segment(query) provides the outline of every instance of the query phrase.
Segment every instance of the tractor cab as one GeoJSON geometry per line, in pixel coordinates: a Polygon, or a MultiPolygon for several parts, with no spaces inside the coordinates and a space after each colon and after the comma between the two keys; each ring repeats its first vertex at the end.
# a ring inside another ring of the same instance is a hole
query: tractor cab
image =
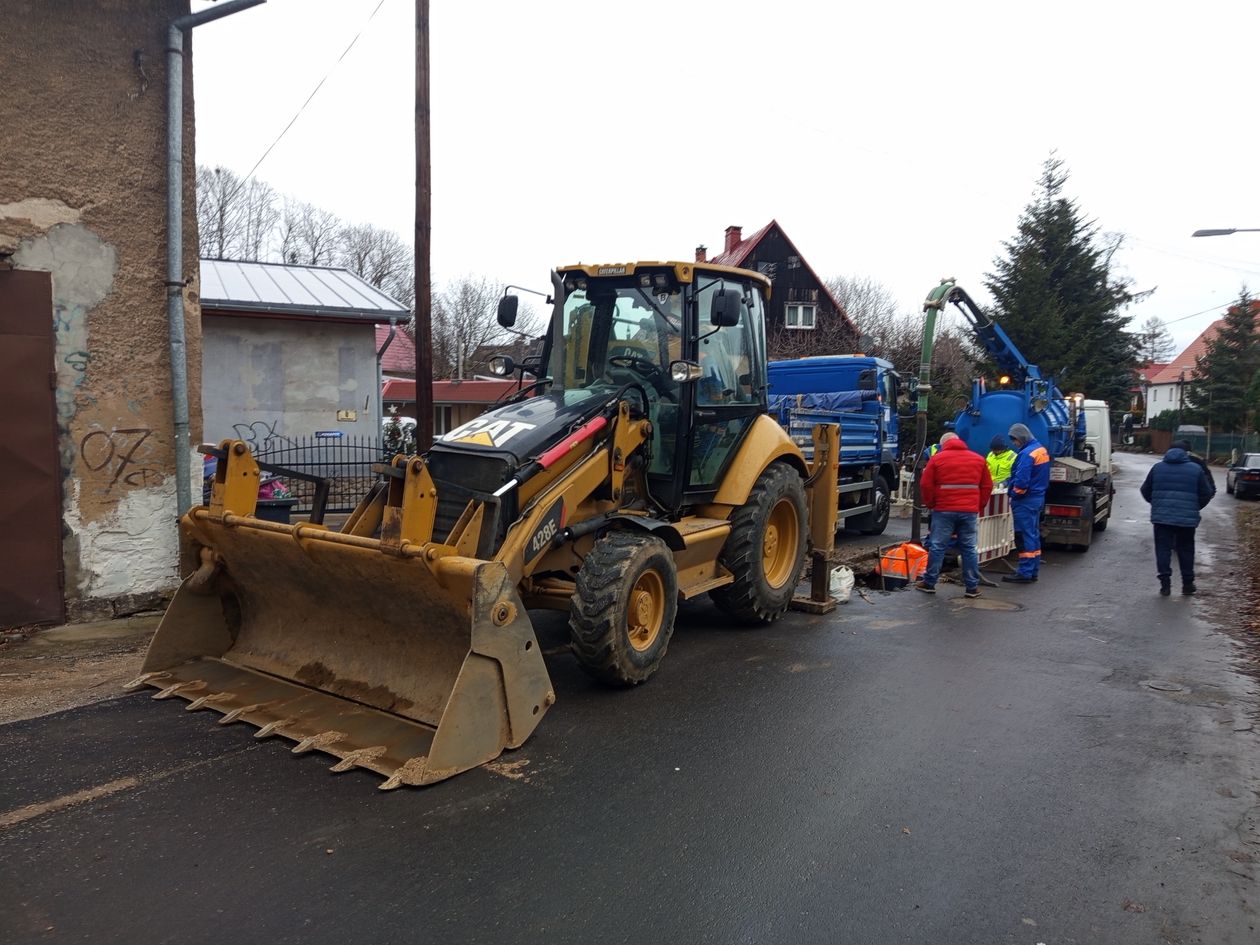
{"type": "MultiPolygon", "coordinates": [[[[532,414],[540,409],[539,400],[549,401],[547,412],[563,425],[579,417],[590,406],[620,396],[652,424],[646,479],[651,503],[668,512],[711,498],[746,431],[766,408],[764,308],[770,285],[762,276],[739,269],[676,263],[643,263],[612,266],[576,266],[553,273],[553,314],[537,370],[541,373],[538,396],[501,408],[486,416],[501,420],[526,405],[532,414]]],[[[516,308],[515,296],[506,296],[500,308],[501,322],[510,328],[516,308]]],[[[463,434],[459,429],[446,436],[444,444],[457,442],[463,434]]],[[[549,428],[542,439],[554,439],[556,431],[549,428]]]]}

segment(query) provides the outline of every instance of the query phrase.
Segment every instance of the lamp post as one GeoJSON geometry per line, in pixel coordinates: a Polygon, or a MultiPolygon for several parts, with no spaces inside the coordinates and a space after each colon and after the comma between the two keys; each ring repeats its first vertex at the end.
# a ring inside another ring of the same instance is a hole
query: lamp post
{"type": "Polygon", "coordinates": [[[1260,228],[1208,228],[1195,230],[1190,236],[1195,237],[1226,236],[1239,232],[1260,232],[1260,228]]]}

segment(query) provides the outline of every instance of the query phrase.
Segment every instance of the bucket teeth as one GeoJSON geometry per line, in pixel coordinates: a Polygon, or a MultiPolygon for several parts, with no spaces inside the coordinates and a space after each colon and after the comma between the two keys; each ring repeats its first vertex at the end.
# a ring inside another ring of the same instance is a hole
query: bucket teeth
{"type": "Polygon", "coordinates": [[[207,684],[201,680],[189,680],[191,681],[178,682],[163,688],[151,697],[155,700],[160,700],[167,699],[174,695],[181,692],[192,691],[205,688],[207,684]]]}
{"type": "Polygon", "coordinates": [[[420,785],[427,770],[427,756],[418,756],[409,759],[401,766],[385,781],[377,787],[381,790],[393,790],[405,784],[410,785],[420,785]]]}
{"type": "Polygon", "coordinates": [[[292,724],[295,720],[291,718],[282,718],[265,724],[252,736],[256,739],[264,739],[274,734],[276,730],[292,724]]]}
{"type": "Polygon", "coordinates": [[[192,701],[185,707],[185,711],[196,711],[208,705],[212,707],[217,703],[230,701],[233,697],[231,693],[225,692],[214,692],[202,696],[192,701]]]}
{"type": "Polygon", "coordinates": [[[166,672],[148,672],[142,674],[124,685],[122,687],[124,691],[134,691],[139,689],[154,680],[168,678],[170,674],[166,672]]]}
{"type": "Polygon", "coordinates": [[[352,769],[361,763],[373,761],[387,751],[387,746],[379,745],[353,750],[343,755],[339,761],[329,769],[334,773],[341,773],[352,769]]]}
{"type": "Polygon", "coordinates": [[[217,724],[222,725],[230,724],[234,722],[243,715],[249,714],[259,710],[270,704],[269,702],[263,702],[238,707],[224,714],[221,718],[217,720],[217,724]]]}
{"type": "Polygon", "coordinates": [[[323,749],[340,741],[346,737],[344,733],[330,730],[303,738],[297,743],[291,751],[294,754],[303,754],[314,749],[323,749]]]}

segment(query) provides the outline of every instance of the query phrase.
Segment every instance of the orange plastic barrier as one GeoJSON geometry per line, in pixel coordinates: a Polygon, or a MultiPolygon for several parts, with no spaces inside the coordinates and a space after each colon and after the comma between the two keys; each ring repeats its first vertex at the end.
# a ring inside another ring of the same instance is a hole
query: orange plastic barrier
{"type": "Polygon", "coordinates": [[[928,551],[920,545],[912,542],[905,542],[899,545],[892,546],[882,551],[879,559],[878,572],[882,577],[886,588],[898,588],[918,579],[926,567],[928,558],[928,551]]]}

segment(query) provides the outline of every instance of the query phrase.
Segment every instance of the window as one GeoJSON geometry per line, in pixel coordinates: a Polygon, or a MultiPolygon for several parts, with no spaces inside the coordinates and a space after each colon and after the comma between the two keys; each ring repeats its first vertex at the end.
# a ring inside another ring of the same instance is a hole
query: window
{"type": "Polygon", "coordinates": [[[816,306],[812,304],[788,303],[786,307],[785,322],[787,328],[794,329],[811,329],[815,328],[816,312],[816,306]]]}
{"type": "Polygon", "coordinates": [[[433,433],[435,437],[442,435],[453,429],[452,418],[452,406],[448,405],[434,405],[434,412],[433,433]]]}

